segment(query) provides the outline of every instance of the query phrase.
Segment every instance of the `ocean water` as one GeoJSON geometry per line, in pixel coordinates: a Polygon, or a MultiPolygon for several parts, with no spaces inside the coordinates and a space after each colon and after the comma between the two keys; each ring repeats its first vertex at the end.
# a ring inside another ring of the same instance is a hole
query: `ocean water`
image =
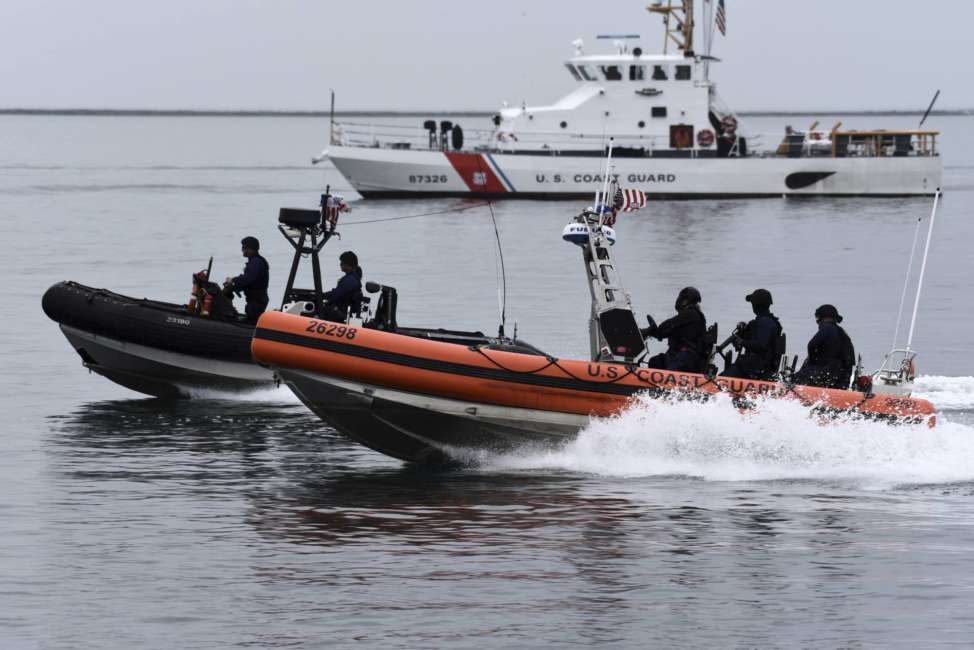
{"type": "MultiPolygon", "coordinates": [[[[255,234],[272,266],[272,302],[279,297],[290,255],[275,226],[279,206],[314,207],[325,185],[356,198],[333,168],[308,164],[322,147],[328,124],[307,118],[143,118],[0,116],[0,233],[7,263],[0,304],[0,441],[0,647],[374,647],[936,647],[974,643],[974,575],[974,347],[968,335],[974,312],[974,117],[936,117],[945,163],[944,191],[916,331],[921,394],[939,407],[935,429],[847,421],[821,427],[797,404],[770,403],[746,418],[724,400],[692,405],[644,401],[618,417],[595,421],[564,449],[482,457],[476,467],[441,472],[409,467],[356,445],[323,425],[284,388],[236,396],[202,392],[180,403],[145,398],[88,373],[39,304],[44,288],[63,279],[176,302],[188,298],[191,274],[214,256],[214,278],[240,272],[239,238],[255,234]]],[[[916,219],[929,213],[929,199],[840,199],[662,202],[620,220],[616,261],[637,309],[665,318],[680,287],[691,283],[702,291],[704,312],[726,332],[750,312],[742,297],[759,285],[771,289],[793,353],[814,333],[813,309],[823,302],[835,303],[868,367],[877,366],[892,340],[916,219]]],[[[498,322],[498,266],[489,211],[469,200],[357,201],[325,251],[326,283],[334,282],[338,252],[355,249],[369,278],[399,287],[401,323],[495,330],[498,322]]],[[[494,205],[506,259],[508,330],[558,356],[585,356],[588,297],[576,249],[560,240],[561,228],[579,206],[571,202],[501,202],[494,205]]],[[[850,128],[912,126],[913,117],[843,120],[850,128]]],[[[755,130],[772,131],[813,119],[753,119],[755,130]]]]}

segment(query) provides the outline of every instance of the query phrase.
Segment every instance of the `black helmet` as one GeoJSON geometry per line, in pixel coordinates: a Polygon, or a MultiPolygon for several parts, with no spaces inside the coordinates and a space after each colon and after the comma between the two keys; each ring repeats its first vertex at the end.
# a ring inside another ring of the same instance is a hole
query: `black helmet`
{"type": "Polygon", "coordinates": [[[768,308],[773,304],[772,295],[768,290],[761,288],[754,290],[751,294],[746,296],[746,301],[752,303],[755,307],[764,308],[768,308]]]}
{"type": "Polygon", "coordinates": [[[350,251],[345,251],[340,255],[339,260],[342,263],[347,264],[354,267],[358,266],[358,260],[357,256],[354,252],[350,251]]]}
{"type": "Polygon", "coordinates": [[[693,286],[683,288],[679,293],[675,303],[675,309],[678,310],[687,306],[699,304],[702,300],[700,292],[693,286]]]}
{"type": "Polygon", "coordinates": [[[821,320],[827,318],[833,319],[836,323],[841,323],[843,319],[834,306],[830,304],[823,304],[815,310],[814,315],[816,320],[821,320]]]}
{"type": "Polygon", "coordinates": [[[252,236],[247,236],[242,239],[241,242],[242,247],[251,249],[255,250],[259,250],[260,246],[258,239],[252,236]]]}

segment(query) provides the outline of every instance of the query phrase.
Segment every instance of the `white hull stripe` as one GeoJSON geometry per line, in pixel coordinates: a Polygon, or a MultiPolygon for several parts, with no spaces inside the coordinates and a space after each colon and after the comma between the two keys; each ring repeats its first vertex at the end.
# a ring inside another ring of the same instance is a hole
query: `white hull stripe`
{"type": "Polygon", "coordinates": [[[516,192],[515,188],[508,178],[501,169],[494,158],[490,153],[484,153],[483,156],[486,160],[488,164],[505,187],[508,192],[516,192]]]}

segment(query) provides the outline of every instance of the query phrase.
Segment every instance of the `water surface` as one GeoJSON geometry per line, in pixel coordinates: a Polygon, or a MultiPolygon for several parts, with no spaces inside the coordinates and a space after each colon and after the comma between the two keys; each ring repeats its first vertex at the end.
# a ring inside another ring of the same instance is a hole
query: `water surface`
{"type": "MultiPolygon", "coordinates": [[[[188,298],[192,275],[213,254],[216,278],[240,272],[239,238],[256,234],[272,266],[272,301],[280,298],[289,249],[274,227],[279,206],[313,207],[326,183],[354,196],[333,169],[309,166],[328,128],[322,121],[296,118],[133,118],[0,116],[0,229],[9,269],[0,302],[0,399],[5,417],[0,465],[0,639],[5,647],[383,647],[828,647],[968,645],[974,637],[971,556],[974,546],[974,350],[965,325],[974,319],[970,243],[974,234],[974,124],[969,117],[935,118],[944,132],[945,192],[915,336],[923,394],[939,405],[941,425],[934,430],[860,423],[820,427],[794,405],[771,405],[746,419],[720,400],[692,407],[648,402],[615,419],[597,422],[557,453],[525,450],[468,469],[436,472],[409,467],[351,443],[319,422],[284,388],[237,398],[208,394],[178,404],[144,398],[89,373],[39,307],[42,290],[63,278],[175,302],[188,298]]],[[[835,303],[867,365],[875,366],[891,343],[915,220],[930,211],[927,199],[850,199],[664,202],[620,220],[617,266],[638,310],[665,318],[680,287],[694,283],[704,295],[704,311],[726,331],[749,313],[742,296],[761,285],[771,290],[794,353],[813,332],[812,310],[822,302],[835,303]]],[[[487,210],[353,225],[471,205],[465,200],[359,202],[325,252],[326,283],[334,282],[340,251],[356,250],[369,278],[399,287],[401,322],[494,330],[497,325],[497,262],[487,210]]],[[[577,249],[559,240],[562,226],[579,206],[573,203],[507,202],[495,205],[508,270],[508,330],[559,356],[586,356],[588,295],[577,249]]],[[[761,118],[754,130],[780,129],[781,119],[761,118]]],[[[882,127],[909,126],[886,118],[869,121],[882,127]]]]}

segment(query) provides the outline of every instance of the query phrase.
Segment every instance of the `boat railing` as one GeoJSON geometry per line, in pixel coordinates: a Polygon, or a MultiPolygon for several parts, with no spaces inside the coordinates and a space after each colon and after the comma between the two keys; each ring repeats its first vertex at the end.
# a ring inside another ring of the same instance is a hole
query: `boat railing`
{"type": "MultiPolygon", "coordinates": [[[[622,133],[614,134],[547,131],[512,132],[494,128],[484,129],[464,128],[464,149],[498,152],[543,151],[550,150],[553,155],[563,149],[582,149],[601,151],[612,137],[617,141],[617,148],[641,148],[648,151],[671,150],[669,136],[649,135],[642,133],[622,133]]],[[[451,144],[449,138],[442,138],[442,134],[432,135],[427,129],[410,125],[355,122],[335,122],[332,133],[332,145],[378,148],[428,150],[443,150],[451,144]]],[[[690,148],[682,150],[689,156],[708,156],[708,148],[690,148]]],[[[711,146],[709,154],[714,154],[711,146]]]]}
{"type": "MultiPolygon", "coordinates": [[[[732,147],[730,156],[736,157],[742,149],[747,157],[781,157],[798,158],[821,157],[870,157],[937,156],[937,131],[909,130],[883,130],[861,131],[834,129],[830,131],[787,131],[783,136],[779,134],[741,132],[740,137],[748,143],[746,147],[732,147]]],[[[603,149],[610,137],[615,140],[617,149],[643,149],[648,156],[658,152],[674,152],[669,136],[638,133],[586,133],[559,131],[528,131],[514,132],[496,128],[464,127],[463,149],[504,153],[549,151],[554,155],[563,150],[580,149],[598,151],[603,149]]],[[[448,135],[413,125],[344,121],[333,123],[332,144],[355,147],[424,150],[446,150],[453,146],[448,135]]],[[[694,146],[678,151],[684,157],[715,157],[715,146],[705,147],[694,146]]]]}
{"type": "Polygon", "coordinates": [[[887,353],[880,368],[873,375],[887,385],[897,385],[913,381],[916,374],[915,358],[916,354],[913,350],[906,348],[896,348],[887,353]]]}
{"type": "MultiPolygon", "coordinates": [[[[372,123],[348,121],[336,121],[332,127],[331,141],[335,145],[380,148],[432,150],[443,149],[441,135],[424,128],[411,125],[372,123]]],[[[474,146],[488,144],[494,133],[493,129],[464,128],[464,142],[474,146]]]]}
{"type": "Polygon", "coordinates": [[[830,131],[818,131],[810,130],[806,132],[786,131],[774,153],[779,156],[799,158],[800,157],[878,157],[937,156],[937,137],[940,131],[912,130],[867,130],[863,131],[834,129],[830,131]]]}

